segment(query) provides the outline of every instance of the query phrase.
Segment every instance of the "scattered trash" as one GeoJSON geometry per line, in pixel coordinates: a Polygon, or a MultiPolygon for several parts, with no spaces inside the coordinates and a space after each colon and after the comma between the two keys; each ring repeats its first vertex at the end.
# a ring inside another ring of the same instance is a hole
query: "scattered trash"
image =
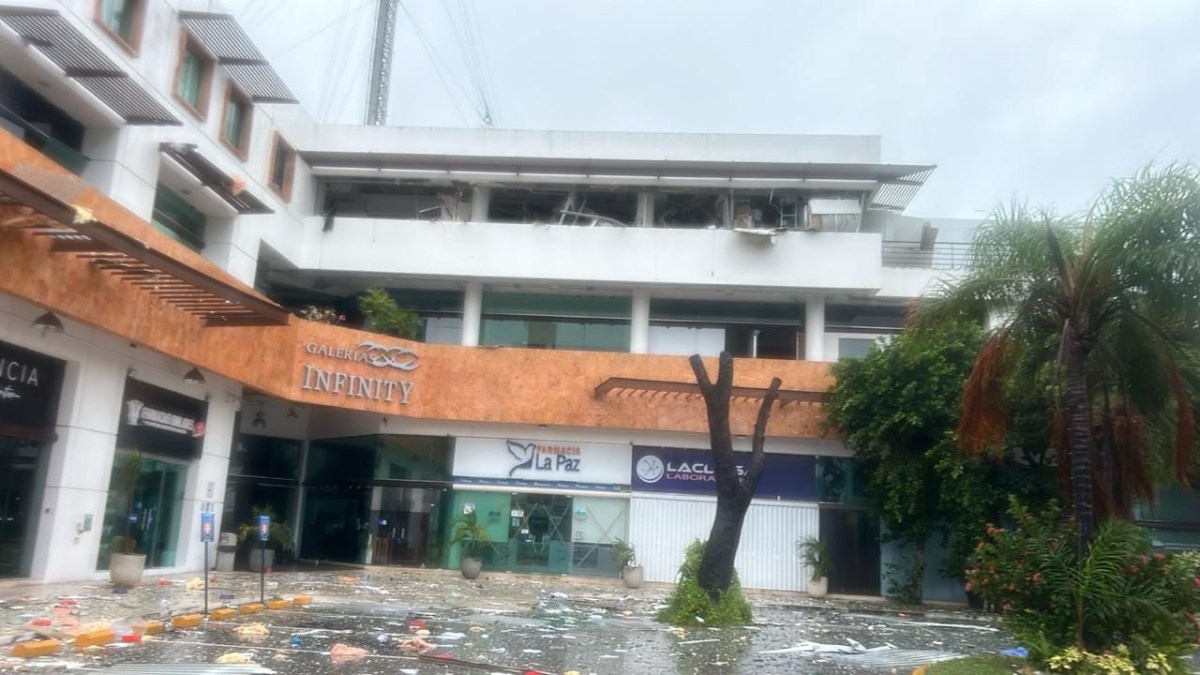
{"type": "Polygon", "coordinates": [[[331,659],[334,664],[338,664],[354,662],[364,659],[367,655],[367,651],[362,648],[349,646],[341,643],[337,643],[332,646],[330,652],[331,659]]]}
{"type": "Polygon", "coordinates": [[[420,655],[437,649],[437,646],[419,638],[410,638],[400,642],[399,647],[402,652],[406,654],[413,654],[420,655]]]}
{"type": "Polygon", "coordinates": [[[803,641],[792,647],[781,649],[763,651],[762,654],[778,654],[799,653],[822,654],[858,654],[890,650],[896,648],[890,644],[869,649],[864,647],[860,642],[847,638],[848,645],[825,644],[807,641],[803,641]]]}
{"type": "Polygon", "coordinates": [[[1022,658],[1027,658],[1029,654],[1029,650],[1024,647],[1016,647],[999,651],[1000,655],[1004,656],[1022,658]]]}
{"type": "Polygon", "coordinates": [[[185,591],[196,591],[203,590],[204,586],[204,580],[198,576],[189,580],[185,584],[185,591]]]}
{"type": "Polygon", "coordinates": [[[704,639],[683,641],[676,644],[683,645],[688,645],[706,643],[710,643],[719,642],[719,640],[714,638],[715,639],[704,639]]]}
{"type": "Polygon", "coordinates": [[[456,632],[446,632],[436,637],[436,639],[452,641],[460,640],[466,637],[466,635],[462,633],[456,632]]]}
{"type": "Polygon", "coordinates": [[[220,664],[249,664],[253,663],[253,654],[245,652],[229,652],[216,659],[215,663],[220,664]]]}
{"type": "Polygon", "coordinates": [[[262,640],[269,636],[269,629],[264,625],[260,623],[251,623],[237,626],[234,631],[239,638],[251,640],[262,640]]]}

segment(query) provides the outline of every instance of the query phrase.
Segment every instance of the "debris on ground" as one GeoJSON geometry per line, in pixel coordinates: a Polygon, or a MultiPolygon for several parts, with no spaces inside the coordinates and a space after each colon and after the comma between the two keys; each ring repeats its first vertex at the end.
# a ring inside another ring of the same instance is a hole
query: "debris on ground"
{"type": "Polygon", "coordinates": [[[334,664],[340,664],[359,661],[365,658],[368,653],[366,649],[358,647],[354,647],[340,643],[332,645],[330,652],[330,657],[334,664]]]}
{"type": "Polygon", "coordinates": [[[228,652],[216,659],[215,663],[220,664],[249,664],[254,663],[252,653],[244,652],[228,652]]]}
{"type": "Polygon", "coordinates": [[[234,630],[235,634],[240,638],[250,640],[261,641],[269,636],[269,629],[264,625],[260,623],[251,623],[237,626],[234,630]]]}

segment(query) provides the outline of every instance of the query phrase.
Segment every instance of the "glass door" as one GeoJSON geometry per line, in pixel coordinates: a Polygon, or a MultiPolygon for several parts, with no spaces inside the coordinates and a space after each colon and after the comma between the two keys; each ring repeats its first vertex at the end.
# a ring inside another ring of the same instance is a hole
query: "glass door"
{"type": "Polygon", "coordinates": [[[178,550],[180,523],[188,465],[128,451],[118,451],[115,458],[104,520],[102,543],[98,561],[98,569],[107,569],[115,538],[120,537],[129,542],[134,552],[146,555],[145,567],[174,567],[178,550]]]}
{"type": "Polygon", "coordinates": [[[509,570],[515,572],[568,573],[571,561],[572,497],[563,495],[513,494],[511,502],[510,525],[509,570]]]}
{"type": "Polygon", "coordinates": [[[28,552],[26,547],[33,544],[30,520],[38,509],[37,505],[40,489],[38,482],[39,444],[34,441],[0,437],[0,577],[24,576],[28,574],[28,552]]]}
{"type": "Polygon", "coordinates": [[[301,557],[311,559],[355,563],[363,562],[368,532],[368,500],[371,495],[369,488],[353,486],[319,486],[306,489],[301,557]]]}
{"type": "Polygon", "coordinates": [[[438,544],[441,540],[438,513],[444,489],[376,486],[372,498],[373,509],[372,516],[372,563],[382,565],[422,565],[428,560],[438,560],[438,544]]]}

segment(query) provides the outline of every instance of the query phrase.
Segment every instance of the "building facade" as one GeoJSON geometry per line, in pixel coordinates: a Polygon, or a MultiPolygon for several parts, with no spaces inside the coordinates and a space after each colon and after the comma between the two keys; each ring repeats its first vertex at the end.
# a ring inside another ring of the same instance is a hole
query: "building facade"
{"type": "Polygon", "coordinates": [[[137,539],[151,572],[194,570],[201,566],[200,513],[216,512],[221,530],[232,531],[264,507],[291,526],[301,559],[454,568],[459,552],[447,544],[456,519],[473,511],[493,539],[484,564],[494,570],[616,576],[615,541],[632,541],[651,581],[672,581],[686,543],[707,534],[715,504],[706,424],[686,355],[733,353],[741,395],[732,406],[738,449],[746,453],[756,405],[772,376],[782,377],[784,394],[767,430],[768,473],[749,513],[737,564],[747,587],[804,591],[806,584],[795,543],[817,535],[831,542],[839,562],[833,590],[880,593],[879,522],[864,508],[846,448],[822,432],[820,400],[829,383],[827,362],[864,353],[871,342],[899,330],[907,303],[963,262],[959,245],[942,245],[929,222],[900,215],[934,167],[883,162],[879,137],[567,132],[323,125],[308,116],[234,20],[211,3],[186,0],[2,1],[0,5],[0,477],[0,574],[50,581],[102,577],[116,536],[137,539]],[[415,340],[392,338],[365,331],[356,298],[379,287],[420,320],[415,340]],[[329,322],[302,319],[315,307],[329,322]]]}

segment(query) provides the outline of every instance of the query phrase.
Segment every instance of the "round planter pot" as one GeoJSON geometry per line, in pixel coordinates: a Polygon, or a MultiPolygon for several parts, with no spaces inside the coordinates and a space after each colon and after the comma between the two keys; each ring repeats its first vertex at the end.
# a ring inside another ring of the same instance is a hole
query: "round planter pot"
{"type": "Polygon", "coordinates": [[[639,588],[643,585],[644,579],[644,568],[641,566],[633,566],[624,568],[622,576],[624,583],[628,588],[639,588]]]}
{"type": "Polygon", "coordinates": [[[464,578],[470,580],[476,579],[480,574],[482,570],[482,561],[480,558],[468,557],[462,557],[460,563],[460,570],[464,578]]]}
{"type": "Polygon", "coordinates": [[[807,587],[807,592],[810,597],[819,598],[826,596],[828,588],[828,577],[822,577],[818,579],[809,579],[807,587]]]}
{"type": "MultiPolygon", "coordinates": [[[[250,551],[249,556],[249,566],[251,571],[256,572],[263,572],[263,554],[262,550],[257,548],[250,551]]],[[[273,549],[268,548],[265,552],[265,566],[267,570],[273,569],[273,565],[275,553],[273,549]]]]}
{"type": "Polygon", "coordinates": [[[119,554],[113,553],[110,558],[110,565],[109,569],[111,582],[117,586],[131,588],[139,585],[143,575],[146,557],[141,554],[119,554]]]}

